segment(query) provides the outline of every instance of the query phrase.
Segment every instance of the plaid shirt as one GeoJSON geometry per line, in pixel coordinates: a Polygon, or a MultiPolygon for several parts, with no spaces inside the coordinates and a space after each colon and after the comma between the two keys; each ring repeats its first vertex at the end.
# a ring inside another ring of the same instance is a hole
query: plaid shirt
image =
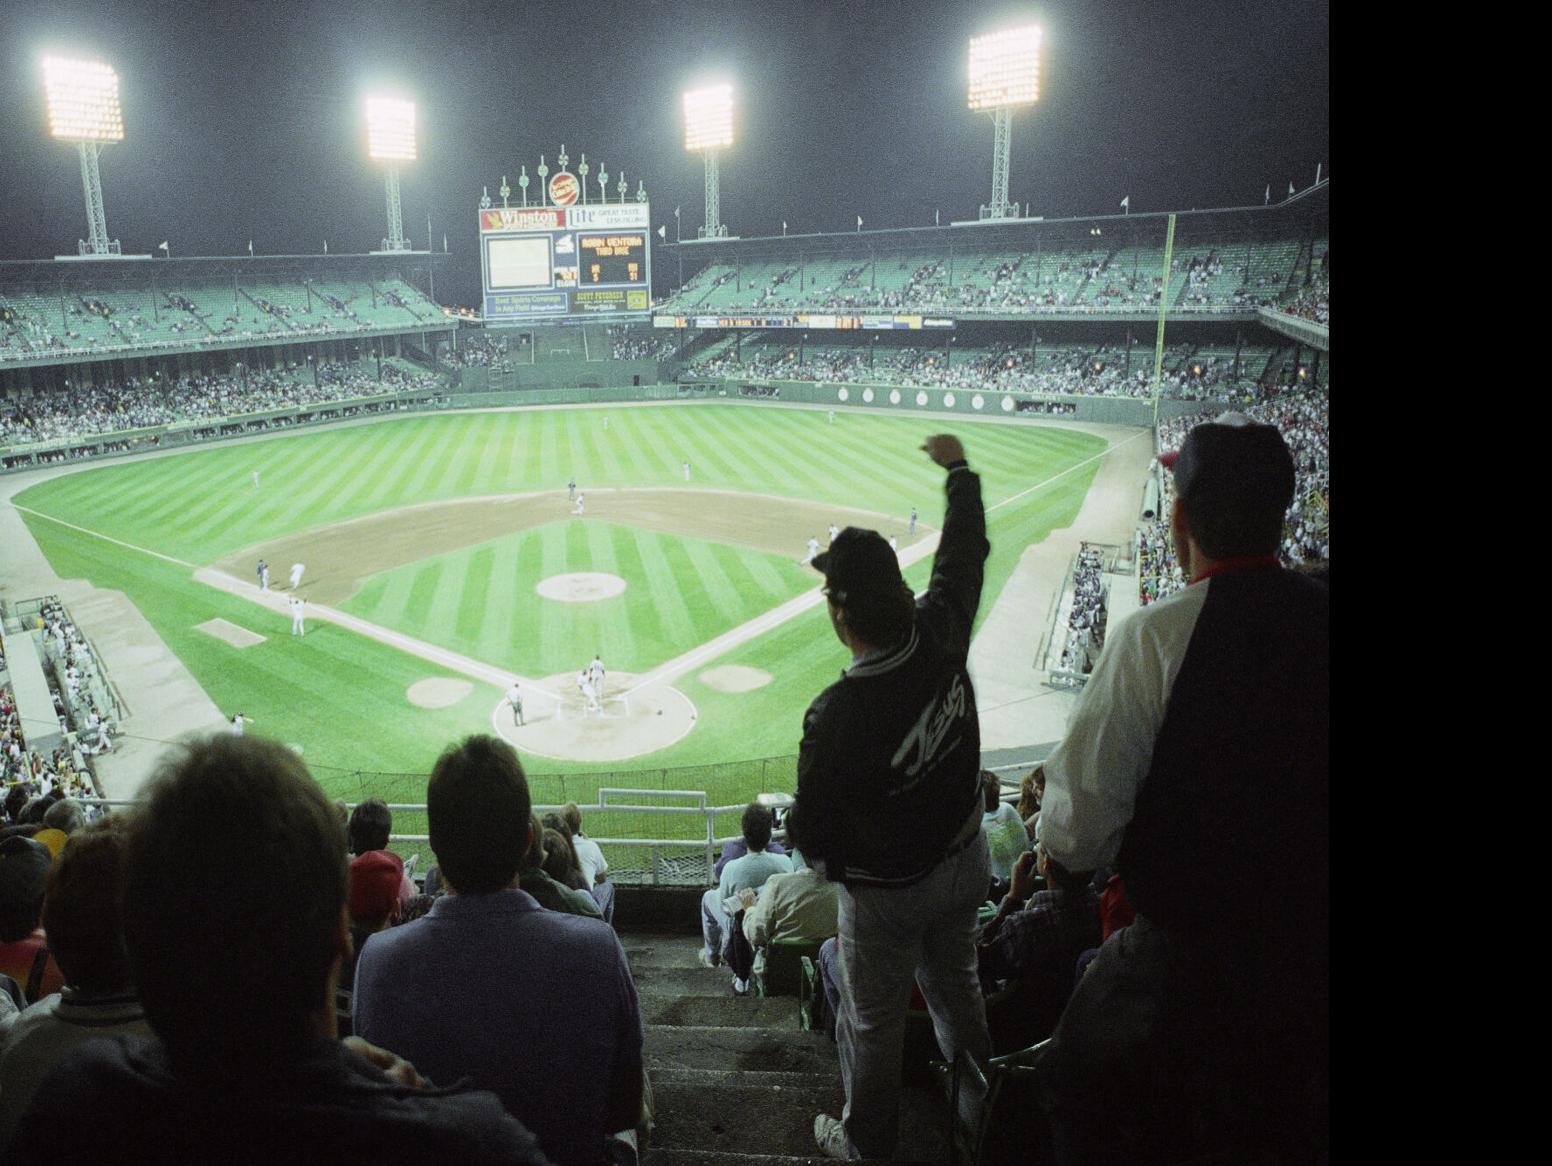
{"type": "Polygon", "coordinates": [[[1101,944],[1100,899],[1090,884],[1077,894],[1054,888],[1037,892],[1030,898],[1025,908],[1006,917],[989,943],[980,946],[980,968],[983,978],[998,980],[1041,980],[1054,987],[1071,988],[1078,957],[1085,951],[1101,944]]]}

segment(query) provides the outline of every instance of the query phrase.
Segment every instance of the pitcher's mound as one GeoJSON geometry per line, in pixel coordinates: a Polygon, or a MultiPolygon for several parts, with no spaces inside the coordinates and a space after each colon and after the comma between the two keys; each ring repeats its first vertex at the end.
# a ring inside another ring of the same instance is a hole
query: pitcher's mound
{"type": "Polygon", "coordinates": [[[659,684],[633,690],[634,673],[609,672],[595,709],[577,686],[575,672],[549,677],[524,690],[525,726],[515,726],[509,707],[503,700],[492,715],[496,732],[523,754],[582,762],[609,762],[625,760],[666,748],[682,739],[693,728],[697,713],[689,698],[671,685],[659,684]]]}
{"type": "Polygon", "coordinates": [[[536,591],[543,597],[564,602],[592,602],[620,595],[626,588],[625,580],[617,576],[605,573],[580,572],[552,576],[536,584],[536,591]]]}
{"type": "Polygon", "coordinates": [[[441,709],[453,706],[468,696],[473,689],[473,684],[466,680],[447,678],[430,678],[412,684],[405,693],[410,703],[420,708],[441,709]]]}
{"type": "Polygon", "coordinates": [[[716,691],[727,693],[742,693],[752,691],[770,684],[773,678],[769,673],[760,669],[739,665],[724,665],[709,669],[699,675],[700,681],[716,691]]]}

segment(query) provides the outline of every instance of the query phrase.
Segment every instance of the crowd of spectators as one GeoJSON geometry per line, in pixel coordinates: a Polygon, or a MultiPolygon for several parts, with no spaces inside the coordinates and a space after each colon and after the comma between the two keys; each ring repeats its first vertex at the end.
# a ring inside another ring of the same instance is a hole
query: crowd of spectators
{"type": "Polygon", "coordinates": [[[1282,305],[1282,310],[1288,314],[1325,326],[1329,326],[1329,280],[1323,277],[1304,289],[1292,300],[1282,305]]]}
{"type": "Polygon", "coordinates": [[[676,346],[674,337],[659,330],[642,328],[626,325],[609,326],[607,331],[611,342],[613,358],[618,360],[637,359],[653,359],[672,353],[676,346]]]}
{"type": "MultiPolygon", "coordinates": [[[[1027,346],[1003,345],[992,349],[959,351],[910,347],[870,353],[869,347],[840,348],[814,345],[802,349],[763,346],[741,361],[733,349],[722,350],[696,363],[695,372],[701,376],[770,378],[840,384],[876,384],[986,392],[1052,395],[1149,397],[1152,392],[1151,360],[1133,360],[1129,370],[1123,349],[1064,350],[1058,354],[1032,354],[1027,346]]],[[[1242,401],[1259,398],[1263,390],[1241,361],[1237,373],[1233,357],[1219,353],[1195,354],[1191,345],[1175,345],[1168,348],[1161,376],[1161,395],[1172,399],[1242,401]]]]}
{"type": "Polygon", "coordinates": [[[174,379],[158,376],[130,379],[121,383],[74,385],[26,397],[0,398],[0,445],[19,445],[237,415],[370,396],[398,390],[432,388],[439,382],[430,374],[409,372],[385,363],[379,380],[375,367],[326,362],[319,366],[316,385],[305,366],[292,364],[283,369],[251,369],[244,372],[189,375],[174,379]]]}
{"type": "Polygon", "coordinates": [[[118,728],[112,692],[94,651],[56,596],[43,600],[39,615],[44,621],[44,656],[52,670],[51,680],[56,710],[63,728],[74,733],[80,752],[89,755],[111,752],[112,734],[118,728]]]}
{"type": "Polygon", "coordinates": [[[504,335],[493,335],[467,330],[459,333],[457,348],[443,346],[440,351],[440,362],[450,367],[488,368],[499,373],[509,373],[516,367],[509,357],[509,338],[504,335]]]}
{"type": "MultiPolygon", "coordinates": [[[[1251,419],[1278,427],[1295,461],[1295,496],[1288,512],[1280,556],[1286,567],[1329,563],[1329,391],[1321,389],[1284,390],[1242,410],[1251,419]]],[[[1187,582],[1180,571],[1168,522],[1173,503],[1173,479],[1163,474],[1159,519],[1139,529],[1137,547],[1139,598],[1145,605],[1183,588],[1187,582]]],[[[1190,429],[1210,417],[1207,413],[1170,419],[1159,424],[1159,449],[1177,449],[1190,429]]]]}
{"type": "MultiPolygon", "coordinates": [[[[817,285],[811,277],[802,280],[798,266],[748,280],[728,303],[717,302],[718,312],[765,311],[874,312],[921,311],[1026,315],[1045,312],[1081,314],[1156,309],[1164,288],[1164,278],[1122,251],[1076,255],[959,256],[954,264],[952,283],[948,259],[932,259],[916,267],[901,286],[880,288],[862,281],[871,264],[862,262],[841,272],[838,284],[817,285]]],[[[1273,305],[1285,286],[1286,274],[1255,272],[1247,262],[1226,267],[1222,253],[1215,251],[1173,258],[1171,268],[1176,310],[1244,309],[1273,305]]],[[[687,311],[729,281],[745,279],[742,270],[729,269],[708,280],[692,279],[678,296],[687,311]]]]}
{"type": "Polygon", "coordinates": [[[1103,645],[1107,618],[1107,595],[1103,580],[1103,555],[1098,549],[1087,543],[1081,543],[1074,568],[1072,598],[1067,627],[1067,636],[1061,659],[1061,670],[1071,673],[1087,673],[1103,645]]]}

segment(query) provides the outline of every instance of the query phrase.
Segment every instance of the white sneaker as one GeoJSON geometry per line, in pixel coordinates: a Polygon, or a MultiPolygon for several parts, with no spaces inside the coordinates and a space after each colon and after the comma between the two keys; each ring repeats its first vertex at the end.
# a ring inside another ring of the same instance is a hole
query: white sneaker
{"type": "Polygon", "coordinates": [[[717,959],[706,951],[704,947],[699,951],[699,963],[704,967],[714,969],[718,967],[719,963],[717,959]]]}
{"type": "Polygon", "coordinates": [[[829,1158],[840,1160],[849,1160],[851,1156],[846,1135],[842,1121],[828,1115],[820,1113],[814,1120],[814,1138],[819,1149],[829,1158]]]}

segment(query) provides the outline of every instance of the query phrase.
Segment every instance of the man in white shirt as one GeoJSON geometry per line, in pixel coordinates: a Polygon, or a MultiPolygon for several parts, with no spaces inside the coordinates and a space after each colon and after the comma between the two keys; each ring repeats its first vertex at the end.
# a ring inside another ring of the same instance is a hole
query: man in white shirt
{"type": "Polygon", "coordinates": [[[290,586],[292,590],[296,590],[299,586],[305,569],[304,564],[299,562],[294,563],[290,571],[290,586]]]}
{"type": "Polygon", "coordinates": [[[505,696],[510,705],[515,725],[520,727],[525,725],[523,709],[522,691],[515,678],[507,690],[505,696]]]}

